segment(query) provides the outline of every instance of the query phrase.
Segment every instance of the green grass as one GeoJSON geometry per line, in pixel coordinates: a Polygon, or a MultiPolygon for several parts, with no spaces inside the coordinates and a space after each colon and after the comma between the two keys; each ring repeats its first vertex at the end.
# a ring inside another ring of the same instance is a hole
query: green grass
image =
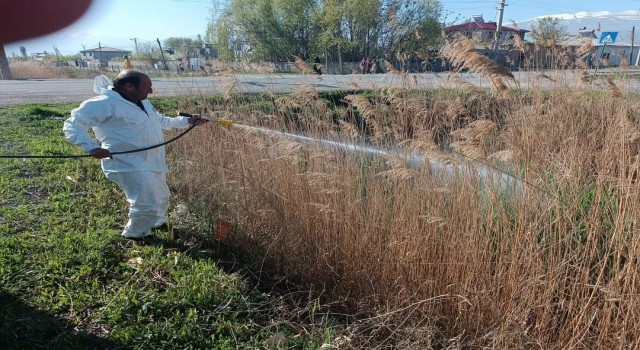
{"type": "MultiPolygon", "coordinates": [[[[120,240],[119,235],[126,218],[125,202],[119,190],[103,176],[97,160],[85,158],[74,160],[44,159],[0,159],[0,340],[2,349],[33,349],[40,348],[73,349],[102,348],[173,349],[259,349],[275,334],[283,333],[287,339],[278,348],[315,349],[333,337],[333,329],[326,324],[302,333],[293,321],[277,322],[292,313],[283,297],[262,293],[252,282],[238,273],[224,271],[218,263],[222,249],[213,242],[200,241],[193,244],[171,240],[168,232],[157,232],[157,238],[150,243],[141,244],[120,240]]],[[[75,105],[54,105],[39,104],[0,108],[0,154],[80,154],[81,150],[68,144],[61,135],[62,120],[75,105]]],[[[175,102],[169,101],[159,105],[176,106],[175,102]]]]}

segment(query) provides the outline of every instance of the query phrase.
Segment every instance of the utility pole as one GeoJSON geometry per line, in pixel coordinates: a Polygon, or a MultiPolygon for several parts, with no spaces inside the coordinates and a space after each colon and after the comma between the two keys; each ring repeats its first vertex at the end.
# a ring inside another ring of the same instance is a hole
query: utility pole
{"type": "Polygon", "coordinates": [[[499,19],[496,28],[494,44],[493,52],[494,54],[494,58],[497,62],[498,58],[498,51],[500,43],[501,32],[501,28],[503,20],[504,10],[506,5],[505,2],[507,0],[500,0],[498,9],[499,11],[499,19]]]}
{"type": "Polygon", "coordinates": [[[635,26],[632,27],[631,38],[631,51],[629,60],[629,64],[630,66],[633,65],[633,56],[634,50],[635,32],[635,26]]]}
{"type": "Polygon", "coordinates": [[[12,78],[11,72],[9,67],[9,63],[5,52],[4,45],[1,41],[0,44],[0,80],[11,80],[12,78]]]}
{"type": "Polygon", "coordinates": [[[136,53],[137,54],[139,54],[138,46],[137,42],[137,38],[132,38],[130,39],[134,41],[134,42],[136,53]]]}
{"type": "Polygon", "coordinates": [[[99,44],[99,67],[102,67],[102,49],[100,41],[99,44]]]}
{"type": "Polygon", "coordinates": [[[342,61],[341,48],[339,43],[338,45],[338,54],[339,74],[343,75],[343,65],[342,61]]]}
{"type": "MultiPolygon", "coordinates": [[[[635,66],[638,66],[640,62],[640,50],[636,58],[635,66]]],[[[638,9],[638,13],[637,14],[640,19],[640,9],[638,9]]],[[[634,38],[632,38],[632,47],[633,47],[634,38]]],[[[634,27],[634,32],[635,30],[635,25],[634,27]]],[[[633,49],[632,48],[632,53],[633,53],[633,49]]]]}
{"type": "Polygon", "coordinates": [[[53,46],[55,54],[57,59],[62,61],[63,59],[64,61],[64,57],[63,56],[57,47],[57,46],[53,45],[55,46],[53,46]]]}
{"type": "Polygon", "coordinates": [[[163,61],[163,69],[167,70],[166,69],[168,68],[166,64],[166,62],[161,45],[159,38],[157,38],[157,42],[159,46],[163,61]]]}

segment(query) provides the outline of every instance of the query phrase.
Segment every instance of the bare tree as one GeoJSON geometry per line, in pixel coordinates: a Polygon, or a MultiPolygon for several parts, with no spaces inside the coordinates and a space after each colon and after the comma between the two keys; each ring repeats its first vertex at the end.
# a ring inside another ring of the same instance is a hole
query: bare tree
{"type": "Polygon", "coordinates": [[[161,53],[157,45],[153,42],[139,42],[138,46],[138,50],[134,56],[138,60],[146,62],[152,64],[161,60],[161,53]]]}
{"type": "Polygon", "coordinates": [[[536,26],[531,25],[531,35],[537,45],[543,47],[553,47],[561,37],[567,35],[567,31],[566,27],[559,18],[551,17],[545,17],[538,19],[536,26]]]}

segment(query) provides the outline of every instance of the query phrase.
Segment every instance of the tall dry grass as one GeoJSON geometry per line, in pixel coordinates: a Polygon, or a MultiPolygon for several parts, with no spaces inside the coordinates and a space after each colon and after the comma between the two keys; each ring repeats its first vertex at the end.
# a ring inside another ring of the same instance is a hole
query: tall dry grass
{"type": "Polygon", "coordinates": [[[93,78],[98,75],[102,74],[99,70],[93,69],[78,69],[70,67],[56,66],[55,62],[30,60],[28,61],[15,61],[10,63],[10,70],[14,79],[55,79],[78,78],[93,78]]]}
{"type": "MultiPolygon", "coordinates": [[[[577,89],[530,89],[517,92],[498,82],[494,93],[472,89],[458,76],[455,85],[438,92],[419,92],[403,87],[385,89],[374,96],[351,95],[344,98],[344,106],[333,110],[312,88],[291,96],[274,97],[275,115],[262,115],[259,111],[238,113],[232,103],[218,109],[218,114],[233,118],[237,124],[266,126],[275,130],[291,130],[322,138],[364,138],[381,145],[393,143],[444,162],[455,162],[459,156],[435,152],[447,148],[512,172],[532,185],[519,193],[504,194],[488,191],[478,181],[446,178],[435,170],[408,168],[403,158],[376,159],[297,142],[248,127],[221,128],[214,126],[196,129],[193,136],[172,147],[172,184],[212,228],[219,217],[237,224],[224,244],[250,262],[258,278],[284,279],[352,317],[339,348],[461,349],[466,348],[617,349],[639,348],[640,331],[640,231],[640,195],[637,178],[640,161],[640,126],[637,96],[625,93],[623,81],[604,81],[610,91],[594,90],[592,83],[577,89]]],[[[481,59],[479,69],[498,81],[506,77],[481,59]]]]}

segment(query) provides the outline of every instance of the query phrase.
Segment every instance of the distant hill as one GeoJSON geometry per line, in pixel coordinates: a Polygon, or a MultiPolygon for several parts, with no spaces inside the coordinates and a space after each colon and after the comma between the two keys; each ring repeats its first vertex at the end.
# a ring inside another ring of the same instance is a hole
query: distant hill
{"type": "Polygon", "coordinates": [[[579,30],[586,27],[586,30],[596,30],[595,33],[599,39],[602,32],[618,32],[617,43],[631,43],[631,33],[633,26],[636,26],[635,44],[640,44],[640,10],[629,10],[616,13],[606,11],[596,12],[580,12],[573,14],[557,14],[533,18],[525,21],[517,22],[505,23],[506,27],[515,25],[519,28],[530,30],[533,25],[535,27],[536,23],[539,18],[548,17],[560,18],[567,29],[568,35],[577,35],[579,30]]]}

